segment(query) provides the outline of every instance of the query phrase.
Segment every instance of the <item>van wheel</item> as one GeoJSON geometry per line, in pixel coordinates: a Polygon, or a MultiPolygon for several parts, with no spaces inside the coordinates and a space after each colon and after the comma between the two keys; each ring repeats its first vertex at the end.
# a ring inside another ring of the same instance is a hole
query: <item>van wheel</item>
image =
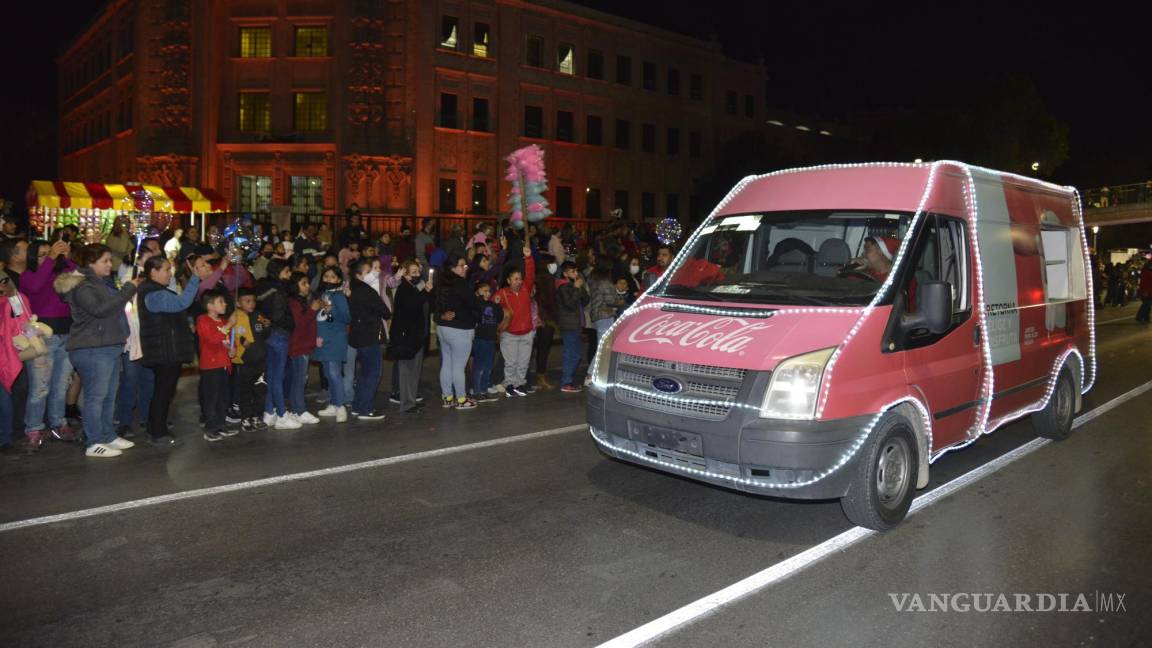
{"type": "Polygon", "coordinates": [[[904,416],[894,412],[887,412],[876,426],[863,450],[847,493],[841,500],[842,509],[849,520],[857,525],[874,530],[888,530],[904,520],[913,499],[919,462],[916,442],[911,423],[904,416]]]}
{"type": "Polygon", "coordinates": [[[1044,409],[1033,414],[1031,418],[1035,430],[1039,437],[1055,440],[1064,440],[1071,434],[1074,415],[1075,399],[1075,385],[1071,373],[1063,369],[1057,380],[1056,386],[1044,409]]]}

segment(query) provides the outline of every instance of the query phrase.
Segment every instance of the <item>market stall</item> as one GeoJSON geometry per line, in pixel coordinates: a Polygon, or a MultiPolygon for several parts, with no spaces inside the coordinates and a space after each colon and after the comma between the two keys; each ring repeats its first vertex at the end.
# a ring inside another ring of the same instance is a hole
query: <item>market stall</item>
{"type": "Polygon", "coordinates": [[[100,230],[102,236],[107,234],[119,218],[139,236],[167,229],[173,218],[181,219],[186,213],[189,217],[187,227],[200,227],[202,235],[206,233],[206,214],[227,211],[227,200],[213,189],[188,187],[166,187],[138,184],[109,184],[37,180],[32,182],[26,196],[31,226],[46,235],[50,235],[53,229],[69,225],[100,230]]]}

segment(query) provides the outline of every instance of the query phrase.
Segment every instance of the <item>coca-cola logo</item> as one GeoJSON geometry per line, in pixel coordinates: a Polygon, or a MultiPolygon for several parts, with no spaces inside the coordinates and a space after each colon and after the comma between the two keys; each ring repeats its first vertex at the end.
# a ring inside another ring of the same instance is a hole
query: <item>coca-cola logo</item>
{"type": "Polygon", "coordinates": [[[771,323],[765,322],[750,323],[747,319],[735,317],[720,317],[702,320],[692,320],[678,319],[672,314],[662,314],[637,327],[628,337],[630,343],[643,343],[650,342],[688,347],[704,350],[732,353],[742,352],[755,338],[750,333],[770,328],[771,323]]]}

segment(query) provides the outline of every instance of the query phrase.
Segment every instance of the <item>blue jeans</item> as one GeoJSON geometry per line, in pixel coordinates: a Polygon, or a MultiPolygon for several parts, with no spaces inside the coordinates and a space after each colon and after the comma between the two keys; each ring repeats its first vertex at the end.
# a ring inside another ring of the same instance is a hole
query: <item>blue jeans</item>
{"type": "Polygon", "coordinates": [[[360,366],[360,371],[355,380],[355,395],[353,405],[353,411],[364,414],[374,411],[374,399],[381,376],[382,370],[382,350],[381,345],[375,344],[356,349],[357,356],[360,366]]]}
{"type": "Polygon", "coordinates": [[[573,385],[575,373],[580,361],[582,348],[581,331],[561,331],[563,351],[561,386],[573,385]]]}
{"type": "Polygon", "coordinates": [[[472,350],[474,360],[473,367],[473,394],[485,394],[491,386],[491,376],[494,363],[497,344],[495,340],[474,339],[472,350]]]}
{"type": "Polygon", "coordinates": [[[281,416],[286,414],[284,387],[286,374],[288,369],[288,336],[274,330],[266,341],[266,357],[265,380],[268,387],[265,402],[265,412],[281,416]]]}
{"type": "Polygon", "coordinates": [[[349,345],[347,349],[346,358],[343,367],[343,386],[344,402],[338,403],[332,403],[338,405],[351,405],[354,394],[356,367],[357,349],[349,345]]]}
{"type": "Polygon", "coordinates": [[[69,337],[67,334],[51,336],[45,340],[48,351],[44,356],[24,362],[28,380],[28,395],[25,416],[25,427],[27,431],[39,431],[45,428],[45,415],[50,426],[57,427],[65,424],[65,401],[72,374],[72,366],[65,345],[69,337]]]}
{"type": "Polygon", "coordinates": [[[291,378],[288,400],[289,410],[296,413],[304,413],[307,409],[305,399],[305,388],[307,380],[309,361],[309,356],[289,357],[289,370],[291,378]]]}
{"type": "Polygon", "coordinates": [[[127,352],[122,357],[122,373],[117,398],[116,414],[114,418],[115,422],[120,425],[131,425],[133,421],[133,410],[136,410],[140,424],[146,426],[149,416],[150,406],[154,393],[154,373],[149,369],[141,365],[139,361],[130,361],[127,352]]]}
{"type": "Polygon", "coordinates": [[[441,326],[436,329],[441,348],[441,363],[440,376],[441,394],[445,398],[465,399],[467,395],[466,386],[466,365],[472,350],[475,329],[459,329],[441,326]]]}
{"type": "Polygon", "coordinates": [[[329,399],[329,405],[336,407],[342,407],[345,403],[345,396],[344,383],[342,374],[344,363],[339,361],[325,361],[321,363],[324,374],[328,383],[329,399]]]}
{"type": "Polygon", "coordinates": [[[79,374],[83,391],[83,428],[87,438],[88,446],[112,442],[116,437],[113,421],[116,395],[120,376],[120,359],[123,353],[121,345],[77,349],[69,352],[71,363],[79,374]]]}

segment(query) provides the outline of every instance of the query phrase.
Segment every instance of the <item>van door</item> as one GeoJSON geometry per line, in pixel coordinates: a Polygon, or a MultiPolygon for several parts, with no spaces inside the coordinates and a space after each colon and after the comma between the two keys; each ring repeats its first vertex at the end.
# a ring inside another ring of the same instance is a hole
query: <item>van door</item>
{"type": "Polygon", "coordinates": [[[918,231],[910,262],[901,273],[899,288],[893,303],[893,323],[898,323],[901,315],[917,312],[916,288],[930,281],[947,281],[952,287],[952,326],[942,334],[933,334],[925,329],[914,330],[903,334],[898,326],[889,325],[886,343],[889,351],[903,354],[907,382],[913,391],[921,394],[932,418],[933,451],[964,440],[975,431],[976,416],[980,411],[984,366],[978,318],[973,316],[973,260],[966,221],[962,219],[931,214],[918,231]]]}

